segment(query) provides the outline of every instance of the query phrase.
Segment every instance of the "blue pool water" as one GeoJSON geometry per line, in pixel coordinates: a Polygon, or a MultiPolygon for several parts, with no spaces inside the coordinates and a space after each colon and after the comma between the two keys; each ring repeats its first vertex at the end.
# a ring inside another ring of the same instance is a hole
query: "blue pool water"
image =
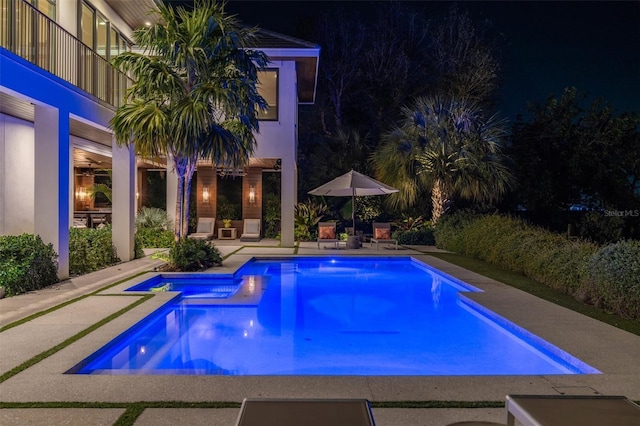
{"type": "Polygon", "coordinates": [[[565,352],[485,309],[465,297],[462,293],[480,291],[411,258],[310,258],[251,260],[233,275],[185,275],[157,277],[133,287],[129,291],[179,291],[175,298],[69,371],[82,374],[184,374],[239,375],[507,375],[593,374],[599,372],[565,352]]]}

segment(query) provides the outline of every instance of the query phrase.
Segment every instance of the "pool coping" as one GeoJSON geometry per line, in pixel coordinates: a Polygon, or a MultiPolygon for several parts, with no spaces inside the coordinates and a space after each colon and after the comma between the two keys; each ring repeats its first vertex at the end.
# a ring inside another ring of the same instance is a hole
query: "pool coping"
{"type": "MultiPolygon", "coordinates": [[[[366,398],[375,401],[489,401],[504,400],[505,394],[587,394],[624,395],[634,400],[640,400],[640,366],[633,354],[640,353],[640,337],[563,308],[496,281],[411,249],[397,252],[401,256],[411,256],[456,278],[482,289],[484,293],[466,293],[467,297],[555,345],[602,372],[597,375],[522,376],[334,376],[248,376],[244,377],[198,376],[115,376],[67,375],[63,373],[149,313],[168,301],[172,295],[160,293],[67,347],[0,384],[0,400],[5,401],[108,401],[126,402],[141,401],[240,401],[246,397],[366,398]]],[[[253,256],[269,256],[269,248],[238,251],[225,261],[226,268],[233,270],[253,256]]],[[[103,303],[119,297],[120,287],[131,287],[141,276],[92,297],[100,297],[103,303]]],[[[302,246],[298,251],[298,256],[318,255],[318,249],[302,246]]],[[[376,255],[376,250],[367,250],[366,255],[376,255]]],[[[386,250],[384,256],[397,255],[386,250]]],[[[344,255],[345,251],[330,254],[344,255]]],[[[364,251],[351,254],[365,255],[364,251]]],[[[97,322],[98,317],[87,320],[97,322]]],[[[58,324],[62,329],[68,325],[58,324]]],[[[41,322],[46,324],[46,315],[41,322]]]]}

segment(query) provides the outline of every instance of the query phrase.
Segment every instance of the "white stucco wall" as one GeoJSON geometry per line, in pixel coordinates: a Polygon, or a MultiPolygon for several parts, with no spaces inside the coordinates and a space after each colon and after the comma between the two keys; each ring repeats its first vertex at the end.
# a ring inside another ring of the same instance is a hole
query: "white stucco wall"
{"type": "Polygon", "coordinates": [[[281,242],[284,247],[292,247],[294,243],[294,210],[297,199],[297,110],[297,79],[294,61],[277,61],[269,64],[269,68],[279,68],[278,107],[278,121],[261,121],[260,130],[256,136],[257,146],[254,154],[255,158],[278,158],[282,159],[281,178],[281,242]]]}
{"type": "Polygon", "coordinates": [[[295,63],[291,61],[277,61],[269,64],[269,68],[278,68],[279,76],[278,121],[260,121],[260,131],[256,135],[257,147],[254,156],[258,158],[281,158],[285,161],[294,161],[296,156],[295,147],[295,132],[297,104],[295,63]]]}
{"type": "Polygon", "coordinates": [[[10,116],[0,115],[0,141],[0,186],[2,194],[0,194],[0,235],[19,235],[23,233],[34,233],[34,131],[32,123],[10,116]]]}

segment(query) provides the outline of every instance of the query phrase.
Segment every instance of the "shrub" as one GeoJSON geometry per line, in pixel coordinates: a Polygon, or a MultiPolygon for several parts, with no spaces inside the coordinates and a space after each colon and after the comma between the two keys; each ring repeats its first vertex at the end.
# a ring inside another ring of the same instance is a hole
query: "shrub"
{"type": "Polygon", "coordinates": [[[580,240],[570,240],[563,236],[528,224],[520,219],[496,215],[478,216],[471,216],[467,213],[457,213],[440,219],[435,230],[436,242],[439,247],[477,258],[523,274],[545,285],[574,296],[578,296],[580,292],[585,292],[584,284],[588,277],[588,265],[597,248],[594,244],[580,240]]]}
{"type": "Polygon", "coordinates": [[[112,243],[112,230],[110,225],[100,228],[71,228],[69,238],[69,267],[71,275],[82,275],[114,264],[120,261],[117,255],[116,250],[112,243]]]}
{"type": "Polygon", "coordinates": [[[143,228],[148,229],[152,229],[162,231],[173,229],[173,225],[167,215],[166,211],[161,209],[156,208],[142,207],[137,214],[135,222],[136,229],[139,230],[143,228]]]}
{"type": "Polygon", "coordinates": [[[281,213],[280,198],[277,194],[269,193],[264,195],[263,206],[263,210],[265,226],[264,234],[266,238],[274,238],[278,235],[281,213]]]}
{"type": "Polygon", "coordinates": [[[435,240],[433,230],[427,227],[424,227],[419,229],[405,230],[397,230],[393,232],[393,238],[397,240],[398,244],[413,245],[435,245],[435,240]]]}
{"type": "Polygon", "coordinates": [[[589,299],[601,305],[606,309],[617,313],[625,317],[633,319],[640,319],[640,241],[620,241],[620,242],[603,247],[590,259],[588,271],[590,275],[588,279],[585,291],[589,299]]]}
{"type": "Polygon", "coordinates": [[[141,240],[137,232],[136,232],[134,236],[134,258],[137,259],[143,258],[145,256],[141,240]]]}
{"type": "Polygon", "coordinates": [[[57,257],[52,244],[45,244],[40,237],[25,233],[19,236],[0,236],[0,282],[5,288],[6,294],[10,296],[36,290],[58,282],[57,271],[57,257]]]}
{"type": "Polygon", "coordinates": [[[453,214],[446,214],[440,218],[434,228],[434,234],[436,245],[439,248],[455,252],[462,253],[463,251],[462,239],[465,228],[480,217],[464,209],[453,214]]]}
{"type": "Polygon", "coordinates": [[[173,246],[175,241],[175,236],[173,231],[154,228],[138,228],[136,231],[136,236],[140,244],[141,248],[169,248],[173,246]]]}
{"type": "Polygon", "coordinates": [[[197,271],[206,269],[218,265],[222,265],[222,258],[218,249],[212,244],[207,243],[206,241],[183,238],[178,241],[170,250],[169,255],[169,264],[172,269],[180,271],[197,271]]]}
{"type": "Polygon", "coordinates": [[[313,200],[309,200],[303,203],[298,203],[295,207],[295,214],[294,218],[295,222],[295,228],[294,232],[296,240],[301,241],[312,241],[316,239],[317,235],[317,226],[324,216],[329,213],[328,207],[322,202],[316,204],[313,200]]]}

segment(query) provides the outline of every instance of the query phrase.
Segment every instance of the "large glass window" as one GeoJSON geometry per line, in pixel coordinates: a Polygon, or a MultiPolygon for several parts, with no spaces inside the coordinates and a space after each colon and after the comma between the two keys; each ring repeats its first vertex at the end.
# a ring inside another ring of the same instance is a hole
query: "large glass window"
{"type": "Polygon", "coordinates": [[[108,54],[108,24],[105,18],[101,15],[97,13],[96,20],[97,24],[96,29],[96,40],[95,51],[102,57],[106,58],[108,54]]]}
{"type": "Polygon", "coordinates": [[[89,3],[83,2],[80,25],[81,29],[80,35],[81,41],[101,56],[108,60],[125,51],[129,50],[129,46],[124,36],[102,15],[94,8],[89,3]]]}
{"type": "Polygon", "coordinates": [[[258,116],[259,120],[271,120],[273,121],[278,120],[278,70],[266,70],[259,73],[259,82],[258,91],[261,96],[267,101],[268,107],[266,111],[259,111],[258,116]]]}
{"type": "Polygon", "coordinates": [[[91,48],[95,47],[94,46],[94,10],[89,6],[85,3],[82,4],[81,25],[81,32],[80,34],[82,42],[91,48]]]}
{"type": "Polygon", "coordinates": [[[116,56],[121,52],[119,52],[120,44],[120,37],[118,33],[115,29],[116,28],[111,27],[110,36],[110,57],[112,58],[116,56]]]}
{"type": "Polygon", "coordinates": [[[37,7],[37,9],[51,19],[55,21],[56,19],[55,11],[56,1],[54,0],[34,0],[33,4],[37,7]]]}

